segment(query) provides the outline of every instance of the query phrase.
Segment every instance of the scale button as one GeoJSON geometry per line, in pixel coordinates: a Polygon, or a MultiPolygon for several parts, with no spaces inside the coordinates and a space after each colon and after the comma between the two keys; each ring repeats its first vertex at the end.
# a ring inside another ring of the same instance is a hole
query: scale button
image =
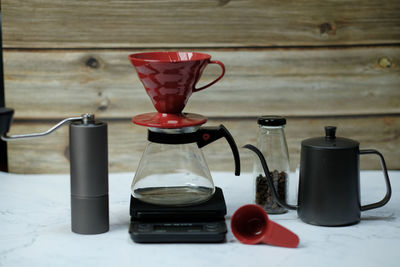
{"type": "Polygon", "coordinates": [[[210,231],[216,231],[218,229],[218,225],[216,224],[206,224],[205,226],[205,230],[210,231]]]}
{"type": "Polygon", "coordinates": [[[138,226],[138,230],[143,232],[150,231],[152,228],[153,227],[149,224],[139,224],[138,226]]]}

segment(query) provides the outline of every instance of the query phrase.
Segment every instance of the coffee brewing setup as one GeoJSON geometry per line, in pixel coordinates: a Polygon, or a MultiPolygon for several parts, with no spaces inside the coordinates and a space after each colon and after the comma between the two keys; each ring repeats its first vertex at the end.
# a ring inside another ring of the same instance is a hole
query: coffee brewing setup
{"type": "MultiPolygon", "coordinates": [[[[134,124],[148,128],[148,143],[140,161],[131,185],[130,208],[131,220],[129,230],[132,240],[139,243],[158,242],[224,242],[227,231],[225,220],[226,205],[222,189],[215,186],[201,148],[221,138],[225,138],[232,152],[235,167],[234,174],[240,176],[240,161],[238,149],[232,135],[223,125],[207,127],[201,126],[208,120],[204,115],[182,112],[190,96],[218,82],[226,74],[223,62],[212,60],[209,54],[190,52],[148,52],[129,55],[129,59],[154,106],[157,111],[135,115],[132,120],[134,124]],[[217,64],[221,69],[220,76],[205,86],[195,88],[207,64],[217,64]]],[[[258,118],[259,132],[257,147],[250,144],[243,146],[256,154],[254,169],[255,181],[255,204],[244,205],[235,212],[231,219],[231,229],[235,237],[243,243],[250,244],[265,243],[278,246],[297,247],[300,241],[296,234],[269,219],[266,213],[277,214],[296,209],[301,220],[309,224],[325,226],[345,226],[360,222],[360,212],[385,205],[391,197],[391,187],[383,155],[374,149],[360,150],[357,141],[336,136],[336,126],[325,126],[325,136],[304,140],[301,145],[300,173],[297,206],[286,203],[286,194],[289,169],[289,156],[283,128],[287,120],[278,116],[263,116],[258,118]],[[359,157],[365,154],[376,154],[380,159],[386,186],[386,194],[381,201],[367,205],[360,205],[360,180],[359,157]]],[[[64,119],[46,132],[40,133],[7,136],[15,111],[7,108],[0,108],[0,137],[6,141],[45,136],[51,133],[63,125],[69,123],[70,170],[71,180],[71,230],[80,234],[98,234],[109,230],[107,124],[95,120],[94,114],[90,114],[64,119]]]]}
{"type": "Polygon", "coordinates": [[[130,235],[135,242],[222,242],[225,238],[225,234],[227,230],[224,217],[226,213],[226,206],[222,190],[215,186],[201,148],[221,138],[226,139],[232,151],[235,164],[235,175],[240,175],[240,162],[238,149],[233,138],[227,129],[222,125],[214,127],[201,127],[208,119],[202,115],[182,112],[188,100],[191,95],[212,85],[222,78],[226,69],[221,61],[211,61],[209,55],[201,53],[179,52],[149,52],[129,55],[129,58],[157,112],[141,114],[133,117],[133,123],[148,127],[148,144],[141,159],[131,186],[132,191],[130,212],[131,218],[130,235]],[[218,64],[222,70],[221,75],[215,80],[199,89],[195,87],[205,68],[208,64],[218,64]]]}

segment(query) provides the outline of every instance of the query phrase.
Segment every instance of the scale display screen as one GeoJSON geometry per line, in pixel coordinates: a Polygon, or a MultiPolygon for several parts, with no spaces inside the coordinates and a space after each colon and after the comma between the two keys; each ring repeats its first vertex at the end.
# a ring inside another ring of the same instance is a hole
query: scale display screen
{"type": "Polygon", "coordinates": [[[184,222],[173,222],[175,223],[166,222],[162,223],[158,222],[154,223],[148,222],[143,222],[132,220],[131,223],[129,232],[133,241],[140,243],[155,243],[162,242],[160,243],[171,242],[175,243],[184,242],[224,242],[227,229],[225,220],[218,221],[196,222],[192,222],[188,223],[184,222]]]}
{"type": "Polygon", "coordinates": [[[154,231],[168,231],[175,232],[192,231],[202,231],[203,228],[202,225],[178,225],[172,224],[170,225],[165,224],[161,225],[154,225],[154,231]]]}

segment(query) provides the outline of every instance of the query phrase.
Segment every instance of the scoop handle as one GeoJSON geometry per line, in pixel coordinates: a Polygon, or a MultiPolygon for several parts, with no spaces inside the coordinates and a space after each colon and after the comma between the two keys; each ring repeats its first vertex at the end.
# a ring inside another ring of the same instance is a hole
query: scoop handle
{"type": "Polygon", "coordinates": [[[262,242],[272,245],[291,248],[295,248],[298,246],[299,242],[300,241],[298,236],[294,233],[281,225],[273,221],[269,220],[268,223],[268,227],[267,232],[262,242]]]}

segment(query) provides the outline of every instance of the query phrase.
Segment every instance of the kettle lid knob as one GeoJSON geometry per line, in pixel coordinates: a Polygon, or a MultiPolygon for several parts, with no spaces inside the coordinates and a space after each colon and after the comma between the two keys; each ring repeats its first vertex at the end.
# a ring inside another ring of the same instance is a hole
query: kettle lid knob
{"type": "Polygon", "coordinates": [[[337,127],[335,126],[325,126],[325,138],[328,139],[334,139],[337,137],[335,136],[337,127]]]}

